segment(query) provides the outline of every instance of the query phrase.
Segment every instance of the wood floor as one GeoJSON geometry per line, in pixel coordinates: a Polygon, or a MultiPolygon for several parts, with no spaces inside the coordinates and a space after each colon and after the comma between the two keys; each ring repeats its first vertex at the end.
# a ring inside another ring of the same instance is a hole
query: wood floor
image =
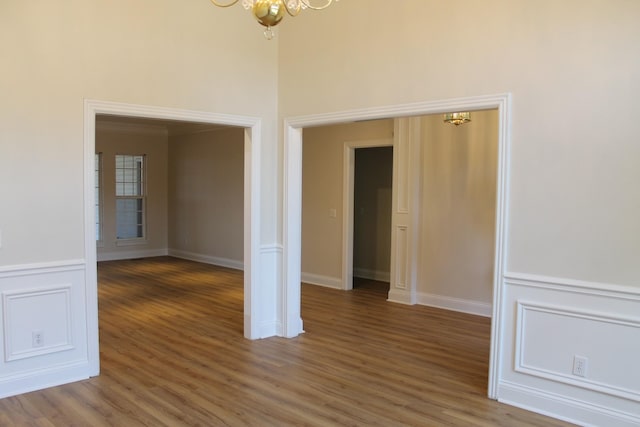
{"type": "Polygon", "coordinates": [[[0,426],[423,426],[564,426],[568,424],[492,401],[486,397],[490,322],[485,318],[419,306],[405,306],[386,302],[385,289],[360,283],[354,291],[344,292],[303,284],[302,312],[306,333],[294,339],[273,338],[251,342],[243,338],[242,272],[166,257],[98,264],[100,329],[101,375],[89,380],[0,400],[0,426]]]}

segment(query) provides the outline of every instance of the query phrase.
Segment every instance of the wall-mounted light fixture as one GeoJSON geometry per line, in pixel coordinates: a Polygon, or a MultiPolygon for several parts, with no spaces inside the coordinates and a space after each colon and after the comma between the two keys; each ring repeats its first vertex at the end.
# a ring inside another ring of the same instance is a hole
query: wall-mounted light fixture
{"type": "Polygon", "coordinates": [[[444,114],[444,122],[456,125],[457,126],[471,121],[470,112],[453,112],[444,114]]]}

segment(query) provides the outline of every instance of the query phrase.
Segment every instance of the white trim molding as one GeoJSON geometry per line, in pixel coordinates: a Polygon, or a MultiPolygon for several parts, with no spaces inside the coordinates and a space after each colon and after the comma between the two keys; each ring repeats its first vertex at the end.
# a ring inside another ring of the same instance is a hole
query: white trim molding
{"type": "Polygon", "coordinates": [[[71,284],[66,284],[62,286],[54,286],[36,289],[7,291],[2,293],[3,327],[5,362],[11,362],[22,359],[50,354],[74,349],[71,315],[71,284]],[[49,342],[42,329],[39,345],[32,344],[22,348],[16,348],[17,337],[12,332],[23,325],[14,325],[14,318],[21,315],[20,310],[26,307],[42,307],[50,311],[56,310],[56,316],[63,318],[64,327],[55,341],[49,342]],[[55,299],[59,300],[57,306],[50,303],[55,299]]]}
{"type": "Polygon", "coordinates": [[[640,403],[640,382],[636,382],[628,387],[620,386],[606,380],[597,380],[591,379],[588,371],[582,376],[571,375],[568,371],[557,370],[536,364],[526,358],[528,346],[527,337],[527,332],[530,328],[527,322],[528,318],[538,315],[548,315],[545,317],[565,318],[567,321],[585,326],[598,326],[604,328],[614,334],[617,329],[626,329],[629,333],[626,341],[640,343],[640,317],[619,316],[591,311],[576,310],[572,307],[549,304],[538,304],[520,300],[517,303],[517,318],[515,356],[515,371],[544,378],[635,401],[640,403]],[[636,389],[629,388],[635,384],[636,389]]]}
{"type": "Polygon", "coordinates": [[[637,413],[614,410],[606,406],[594,404],[580,399],[568,398],[562,395],[508,381],[501,381],[499,388],[500,392],[499,402],[562,420],[570,423],[587,427],[637,427],[640,423],[640,418],[637,413]]]}
{"type": "Polygon", "coordinates": [[[26,276],[37,274],[43,274],[83,270],[85,267],[85,261],[81,259],[73,260],[39,263],[3,266],[0,266],[0,279],[13,277],[26,276]]]}
{"type": "Polygon", "coordinates": [[[603,283],[579,280],[522,273],[506,272],[504,276],[506,284],[533,288],[555,290],[559,291],[593,295],[635,301],[640,301],[640,287],[636,287],[607,283],[603,283]]]}

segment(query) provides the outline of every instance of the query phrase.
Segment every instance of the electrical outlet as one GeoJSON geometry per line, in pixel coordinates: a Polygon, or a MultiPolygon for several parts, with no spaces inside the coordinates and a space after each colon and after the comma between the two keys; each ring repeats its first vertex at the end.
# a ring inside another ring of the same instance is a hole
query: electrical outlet
{"type": "Polygon", "coordinates": [[[44,338],[43,331],[41,330],[35,330],[33,331],[32,332],[32,346],[33,348],[42,347],[44,346],[44,338]]]}
{"type": "Polygon", "coordinates": [[[582,377],[586,377],[587,373],[587,368],[588,360],[586,357],[582,356],[575,355],[574,357],[573,366],[573,375],[579,376],[582,377]]]}

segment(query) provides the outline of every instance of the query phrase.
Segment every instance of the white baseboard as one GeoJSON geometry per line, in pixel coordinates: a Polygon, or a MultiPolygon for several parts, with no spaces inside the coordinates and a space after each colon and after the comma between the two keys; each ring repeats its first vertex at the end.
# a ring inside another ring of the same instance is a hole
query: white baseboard
{"type": "Polygon", "coordinates": [[[118,252],[97,252],[97,261],[108,261],[121,260],[141,258],[145,258],[161,256],[166,256],[169,254],[167,249],[165,247],[164,249],[142,250],[116,251],[118,252]]]}
{"type": "Polygon", "coordinates": [[[304,283],[316,285],[336,289],[342,289],[342,279],[328,276],[319,275],[308,273],[301,273],[301,281],[304,283]]]}
{"type": "Polygon", "coordinates": [[[87,379],[95,374],[86,360],[81,360],[35,370],[31,370],[25,373],[16,374],[4,377],[0,377],[0,399],[12,396],[57,386],[87,379]]]}
{"type": "Polygon", "coordinates": [[[226,258],[212,256],[190,252],[176,249],[168,249],[168,255],[173,257],[219,266],[244,271],[244,263],[240,260],[234,260],[226,258]]]}
{"type": "Polygon", "coordinates": [[[366,279],[379,281],[386,282],[390,281],[390,271],[382,271],[359,268],[354,267],[353,272],[353,276],[366,279]]]}
{"type": "Polygon", "coordinates": [[[499,402],[566,421],[580,426],[597,427],[601,426],[614,427],[630,427],[640,425],[640,414],[634,414],[617,411],[607,407],[594,405],[593,403],[567,397],[541,390],[501,380],[499,387],[499,402]]]}
{"type": "Polygon", "coordinates": [[[388,296],[387,301],[395,303],[403,304],[408,305],[412,305],[416,304],[415,295],[408,291],[404,290],[394,289],[390,289],[388,296]]]}
{"type": "Polygon", "coordinates": [[[476,301],[426,293],[417,293],[417,304],[434,307],[477,315],[487,317],[492,317],[492,303],[485,303],[476,301]]]}

